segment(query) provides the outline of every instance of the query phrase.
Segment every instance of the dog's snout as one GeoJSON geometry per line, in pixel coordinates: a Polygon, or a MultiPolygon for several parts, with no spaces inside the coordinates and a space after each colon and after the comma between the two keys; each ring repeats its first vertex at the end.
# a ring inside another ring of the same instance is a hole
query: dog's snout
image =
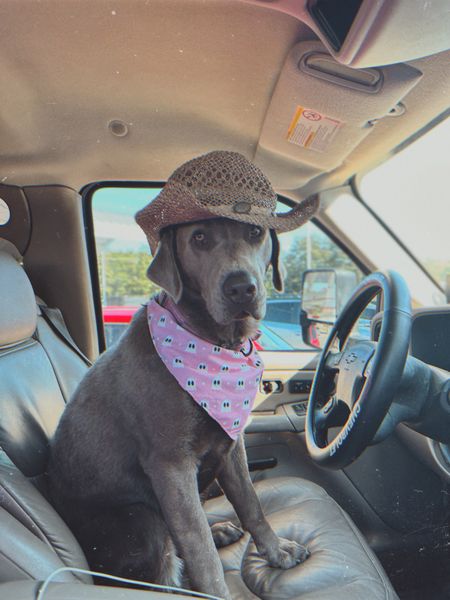
{"type": "Polygon", "coordinates": [[[255,279],[246,272],[238,272],[234,273],[231,273],[225,280],[223,284],[223,293],[226,298],[233,303],[238,304],[246,304],[251,302],[255,299],[257,290],[255,279]]]}

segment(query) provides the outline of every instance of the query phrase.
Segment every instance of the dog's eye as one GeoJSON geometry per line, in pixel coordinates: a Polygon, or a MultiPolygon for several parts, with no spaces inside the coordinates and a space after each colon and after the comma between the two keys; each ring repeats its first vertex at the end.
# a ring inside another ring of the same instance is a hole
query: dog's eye
{"type": "Polygon", "coordinates": [[[206,236],[204,232],[202,231],[195,231],[193,234],[192,238],[195,243],[199,245],[201,245],[205,244],[206,240],[206,236]]]}
{"type": "Polygon", "coordinates": [[[256,226],[252,226],[249,231],[249,237],[253,239],[256,239],[262,236],[263,231],[262,227],[256,226]]]}

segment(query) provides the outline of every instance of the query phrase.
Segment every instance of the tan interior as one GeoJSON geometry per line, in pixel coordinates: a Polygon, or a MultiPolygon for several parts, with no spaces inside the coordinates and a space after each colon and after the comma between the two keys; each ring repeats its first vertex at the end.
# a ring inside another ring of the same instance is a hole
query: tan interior
{"type": "Polygon", "coordinates": [[[314,191],[341,184],[353,174],[383,159],[401,143],[448,108],[450,95],[449,51],[409,62],[418,75],[394,90],[388,85],[388,74],[401,66],[385,67],[384,87],[375,95],[354,91],[302,74],[291,61],[301,42],[324,48],[314,32],[295,16],[273,9],[276,3],[232,0],[128,0],[120,3],[106,0],[0,0],[0,180],[7,185],[63,184],[78,189],[89,182],[103,180],[164,180],[176,166],[188,158],[216,148],[240,151],[263,167],[280,191],[287,190],[291,198],[301,198],[314,191]],[[324,153],[301,149],[284,139],[299,101],[308,103],[307,108],[320,110],[326,97],[326,114],[345,123],[324,153]],[[123,136],[114,135],[108,125],[113,120],[123,121],[129,131],[123,136]],[[401,117],[386,116],[399,100],[407,110],[401,117]],[[367,122],[378,119],[371,127],[367,122]]]}

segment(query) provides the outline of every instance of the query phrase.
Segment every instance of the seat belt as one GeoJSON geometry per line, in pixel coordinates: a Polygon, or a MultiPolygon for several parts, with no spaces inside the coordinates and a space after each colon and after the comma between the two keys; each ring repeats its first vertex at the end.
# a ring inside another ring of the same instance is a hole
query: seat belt
{"type": "Polygon", "coordinates": [[[62,314],[60,310],[56,308],[50,308],[43,304],[37,303],[42,316],[46,322],[50,327],[89,367],[93,364],[90,360],[78,347],[69,332],[66,325],[62,314]]]}

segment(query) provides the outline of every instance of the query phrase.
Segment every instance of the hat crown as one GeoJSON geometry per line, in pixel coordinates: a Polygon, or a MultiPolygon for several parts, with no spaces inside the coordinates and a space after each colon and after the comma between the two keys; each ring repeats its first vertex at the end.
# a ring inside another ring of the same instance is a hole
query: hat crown
{"type": "Polygon", "coordinates": [[[214,151],[193,159],[178,167],[169,178],[168,183],[178,183],[187,189],[202,203],[210,205],[231,205],[241,200],[274,211],[276,207],[277,197],[269,181],[262,171],[240,153],[228,151],[214,151]]]}
{"type": "Polygon", "coordinates": [[[214,218],[225,218],[272,229],[278,232],[289,231],[305,223],[318,209],[318,197],[311,197],[288,212],[276,213],[277,197],[269,181],[262,171],[239,153],[228,151],[214,151],[184,163],[174,171],[157,197],[135,215],[137,222],[146,234],[153,254],[155,253],[161,235],[161,231],[170,226],[189,223],[214,218]]]}

